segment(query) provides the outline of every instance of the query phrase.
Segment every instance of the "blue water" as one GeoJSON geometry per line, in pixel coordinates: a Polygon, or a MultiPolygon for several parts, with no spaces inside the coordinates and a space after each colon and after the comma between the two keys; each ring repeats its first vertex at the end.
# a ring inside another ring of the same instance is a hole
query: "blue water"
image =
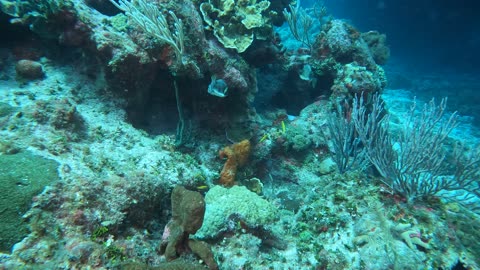
{"type": "Polygon", "coordinates": [[[404,64],[408,69],[413,67],[422,71],[447,71],[452,73],[479,72],[478,64],[480,57],[475,49],[480,45],[479,34],[480,23],[476,11],[479,7],[477,1],[469,0],[456,2],[423,0],[417,1],[377,1],[373,0],[361,1],[346,1],[325,1],[326,5],[337,15],[350,21],[363,31],[375,29],[387,34],[392,51],[392,58],[398,60],[396,64],[404,64]]]}

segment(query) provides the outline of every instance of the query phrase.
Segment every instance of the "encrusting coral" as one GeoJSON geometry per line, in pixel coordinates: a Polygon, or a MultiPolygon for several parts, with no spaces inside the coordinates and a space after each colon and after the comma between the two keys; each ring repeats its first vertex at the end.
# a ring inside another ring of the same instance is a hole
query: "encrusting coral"
{"type": "Polygon", "coordinates": [[[251,152],[251,145],[250,140],[246,139],[238,143],[226,147],[219,152],[219,157],[223,159],[224,158],[228,158],[222,170],[219,182],[222,186],[230,187],[234,185],[236,175],[238,168],[245,165],[251,152]]]}

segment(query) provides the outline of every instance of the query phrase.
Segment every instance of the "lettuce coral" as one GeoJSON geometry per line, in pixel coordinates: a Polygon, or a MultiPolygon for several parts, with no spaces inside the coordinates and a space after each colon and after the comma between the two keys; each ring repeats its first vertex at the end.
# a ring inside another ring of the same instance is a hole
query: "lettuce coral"
{"type": "Polygon", "coordinates": [[[215,36],[224,47],[235,49],[240,53],[244,52],[252,43],[255,38],[263,40],[267,39],[272,36],[272,30],[271,17],[276,15],[276,12],[269,10],[270,2],[265,0],[257,2],[257,0],[210,0],[199,5],[205,22],[213,32],[215,36]]]}

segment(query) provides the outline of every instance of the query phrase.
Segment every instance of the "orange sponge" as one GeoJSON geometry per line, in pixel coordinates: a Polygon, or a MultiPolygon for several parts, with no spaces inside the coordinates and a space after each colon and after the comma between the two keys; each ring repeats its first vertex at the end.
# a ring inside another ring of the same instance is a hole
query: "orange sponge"
{"type": "Polygon", "coordinates": [[[230,187],[234,185],[235,178],[236,174],[238,168],[244,166],[248,160],[251,150],[250,140],[246,139],[238,143],[226,147],[219,152],[220,158],[228,158],[222,170],[219,182],[222,186],[230,187]]]}

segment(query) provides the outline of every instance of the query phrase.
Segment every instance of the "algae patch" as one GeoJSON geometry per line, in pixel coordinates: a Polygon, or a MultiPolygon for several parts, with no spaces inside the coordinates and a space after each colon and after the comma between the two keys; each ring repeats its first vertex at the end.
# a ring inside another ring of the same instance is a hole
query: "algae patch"
{"type": "Polygon", "coordinates": [[[59,180],[57,172],[58,162],[34,155],[29,152],[22,152],[12,155],[0,155],[0,184],[2,188],[0,195],[0,252],[9,252],[13,245],[23,239],[28,233],[28,224],[22,220],[22,215],[29,209],[33,196],[41,193],[45,186],[59,180]]]}
{"type": "Polygon", "coordinates": [[[9,115],[15,111],[15,108],[8,104],[9,103],[0,102],[0,117],[8,116],[9,115]]]}

